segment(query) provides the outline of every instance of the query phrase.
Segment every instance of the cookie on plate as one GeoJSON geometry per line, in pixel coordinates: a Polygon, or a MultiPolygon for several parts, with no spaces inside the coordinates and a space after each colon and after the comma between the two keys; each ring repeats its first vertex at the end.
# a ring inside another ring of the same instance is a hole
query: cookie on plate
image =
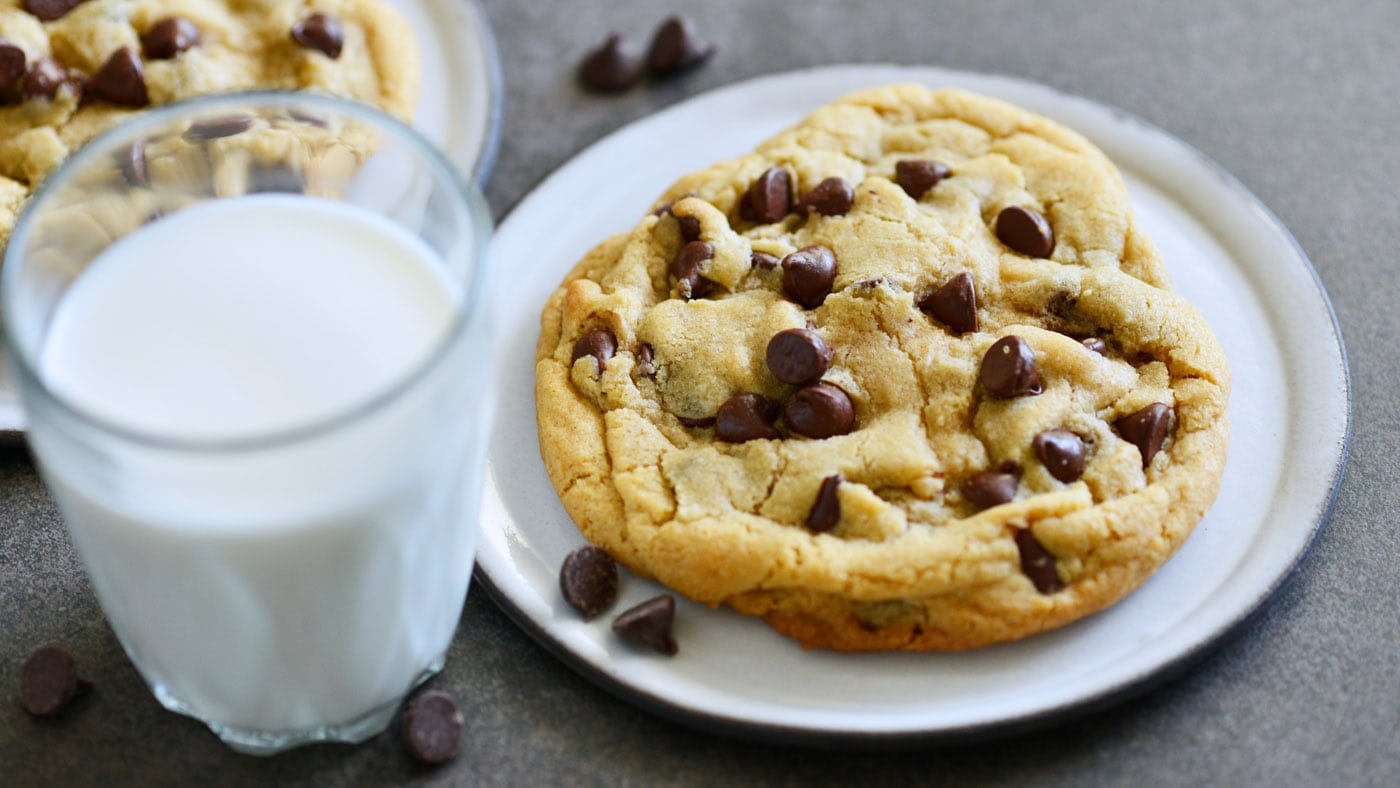
{"type": "Polygon", "coordinates": [[[411,115],[419,87],[419,66],[413,33],[406,19],[378,0],[0,0],[0,248],[8,234],[23,200],[73,149],[140,109],[200,95],[260,88],[317,91],[359,99],[405,119],[411,115]]]}
{"type": "Polygon", "coordinates": [[[1162,259],[1134,222],[1122,180],[1102,153],[1071,130],[1005,103],[959,91],[896,85],[843,97],[744,156],[681,179],[631,233],[604,240],[577,265],[544,307],[535,367],[541,453],[554,486],[583,535],[629,567],[696,600],[758,616],[806,646],[846,650],[962,650],[1032,635],[1100,610],[1127,595],[1178,549],[1217,494],[1226,453],[1229,370],[1210,329],[1192,306],[1168,290],[1162,259]]]}

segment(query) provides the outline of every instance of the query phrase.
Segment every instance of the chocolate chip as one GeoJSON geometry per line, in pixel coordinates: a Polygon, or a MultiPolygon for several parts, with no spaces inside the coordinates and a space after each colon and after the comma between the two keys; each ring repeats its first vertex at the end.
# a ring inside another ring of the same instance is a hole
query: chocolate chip
{"type": "Polygon", "coordinates": [[[687,242],[692,242],[698,240],[701,232],[701,225],[698,218],[689,216],[676,216],[679,231],[683,239],[687,242]]]}
{"type": "Polygon", "coordinates": [[[791,384],[801,384],[817,380],[827,371],[834,352],[815,331],[803,327],[781,331],[772,337],[766,348],[766,363],[771,373],[780,381],[791,384]]]}
{"type": "Polygon", "coordinates": [[[673,655],[677,653],[678,647],[672,635],[675,601],[671,595],[662,595],[646,601],[623,612],[612,622],[612,628],[615,634],[624,639],[648,646],[665,655],[673,655]]]}
{"type": "Polygon", "coordinates": [[[1006,463],[1000,470],[987,471],[972,477],[965,482],[962,488],[964,496],[980,509],[986,509],[1013,501],[1020,480],[1021,470],[1015,463],[1006,463]]]}
{"type": "Polygon", "coordinates": [[[295,194],[304,192],[305,184],[302,177],[297,170],[290,166],[275,164],[255,164],[250,167],[248,174],[248,193],[288,193],[295,194]]]}
{"type": "Polygon", "coordinates": [[[586,356],[591,356],[596,360],[600,376],[605,368],[606,361],[614,356],[617,348],[616,339],[612,332],[604,329],[596,329],[585,334],[578,339],[573,348],[571,362],[586,356]]]}
{"type": "Polygon", "coordinates": [[[817,245],[803,248],[788,255],[781,261],[783,272],[783,291],[789,299],[809,309],[820,306],[832,289],[837,271],[836,259],[832,250],[824,246],[817,245]]]}
{"type": "Polygon", "coordinates": [[[616,599],[618,590],[618,571],[615,563],[606,551],[593,545],[586,545],[570,552],[562,564],[560,575],[560,588],[566,602],[583,614],[585,620],[590,620],[613,605],[616,599]]]}
{"type": "Polygon", "coordinates": [[[784,421],[792,432],[811,438],[820,439],[850,433],[854,425],[854,407],[849,395],[841,389],[831,384],[822,382],[807,385],[797,389],[783,404],[782,413],[784,421]]]}
{"type": "Polygon", "coordinates": [[[740,214],[742,219],[765,224],[780,221],[791,211],[792,202],[790,175],[785,168],[775,166],[769,168],[751,184],[740,205],[740,214]]]}
{"type": "Polygon", "coordinates": [[[1056,571],[1056,559],[1033,535],[1029,529],[1018,529],[1014,538],[1019,552],[1022,571],[1031,581],[1038,592],[1042,594],[1052,594],[1062,589],[1063,585],[1056,571]]]}
{"type": "Polygon", "coordinates": [[[1014,251],[1035,258],[1048,258],[1053,251],[1055,243],[1053,230],[1047,220],[1038,212],[1019,206],[1011,206],[1002,210],[997,218],[995,232],[999,240],[1014,251]]]}
{"type": "Polygon", "coordinates": [[[5,94],[17,89],[27,70],[27,59],[24,50],[0,39],[0,94],[5,94]]]}
{"type": "Polygon", "coordinates": [[[783,437],[773,425],[779,415],[779,407],[777,403],[759,394],[753,393],[740,393],[731,397],[719,408],[715,422],[715,439],[726,442],[739,443],[757,439],[777,440],[783,437]]]}
{"type": "Polygon", "coordinates": [[[777,267],[780,263],[779,258],[774,255],[764,252],[754,250],[751,254],[751,266],[757,268],[764,270],[771,270],[777,267]]]}
{"type": "Polygon", "coordinates": [[[62,711],[76,697],[91,688],[91,684],[78,676],[74,657],[67,650],[55,645],[47,645],[34,650],[22,664],[20,678],[20,704],[31,714],[37,716],[52,716],[62,711]]]}
{"type": "Polygon", "coordinates": [[[150,28],[142,39],[144,56],[149,60],[170,59],[181,53],[201,44],[201,35],[198,27],[191,21],[183,17],[171,16],[160,19],[150,28]]]}
{"type": "Polygon", "coordinates": [[[87,93],[98,99],[124,107],[145,107],[149,101],[141,62],[130,48],[124,47],[111,55],[90,79],[87,86],[87,93]]]}
{"type": "Polygon", "coordinates": [[[843,480],[841,474],[835,474],[824,478],[821,484],[815,501],[805,522],[806,528],[815,533],[823,533],[831,531],[839,524],[841,513],[838,489],[843,480]]]}
{"type": "Polygon", "coordinates": [[[84,0],[23,0],[22,7],[31,14],[43,21],[47,22],[60,19],[84,0]]]}
{"type": "Polygon", "coordinates": [[[713,257],[714,251],[712,244],[701,241],[689,241],[679,250],[670,265],[670,274],[677,280],[681,297],[688,300],[692,298],[703,296],[708,289],[703,283],[707,281],[702,278],[699,272],[704,263],[713,257]]]}
{"type": "Polygon", "coordinates": [[[654,74],[664,77],[679,73],[698,66],[714,54],[717,46],[700,38],[691,19],[683,15],[674,15],[663,22],[654,34],[648,56],[648,66],[654,74]]]}
{"type": "Polygon", "coordinates": [[[295,24],[291,31],[291,38],[302,46],[319,51],[332,59],[338,59],[342,51],[344,40],[344,31],[338,19],[326,14],[316,13],[295,24]]]}
{"type": "Polygon", "coordinates": [[[182,136],[185,140],[191,142],[202,142],[236,135],[251,129],[254,124],[254,118],[250,115],[240,114],[204,119],[192,123],[182,136]]]}
{"type": "Polygon", "coordinates": [[[685,426],[689,428],[708,428],[712,427],[716,424],[717,418],[713,416],[692,418],[683,416],[677,416],[677,419],[685,426]]]}
{"type": "Polygon", "coordinates": [[[796,207],[798,211],[813,211],[824,216],[832,216],[843,215],[849,211],[853,205],[854,195],[851,185],[842,178],[832,177],[823,180],[803,197],[796,207]]]}
{"type": "Polygon", "coordinates": [[[651,345],[644,343],[640,345],[637,354],[638,360],[637,365],[638,371],[645,376],[649,376],[654,374],[656,370],[654,359],[654,352],[651,345]]]}
{"type": "Polygon", "coordinates": [[[24,98],[29,99],[39,98],[52,100],[64,86],[73,84],[70,73],[53,58],[42,58],[32,64],[21,85],[21,92],[24,98]]]}
{"type": "Polygon", "coordinates": [[[980,369],[980,380],[991,396],[1003,398],[1041,394],[1042,388],[1036,366],[1034,351],[1026,341],[1017,336],[1012,335],[1000,339],[990,347],[983,359],[980,369]]]}
{"type": "Polygon", "coordinates": [[[584,88],[597,93],[615,93],[625,91],[639,80],[642,70],[642,61],[640,56],[625,46],[620,35],[611,34],[601,46],[587,54],[580,63],[577,74],[579,82],[584,88]]]}
{"type": "Polygon", "coordinates": [[[969,272],[962,272],[918,303],[919,307],[952,330],[956,334],[974,332],[978,329],[977,310],[977,302],[973,277],[969,272]]]}
{"type": "Polygon", "coordinates": [[[951,174],[950,168],[941,162],[930,160],[901,160],[896,165],[896,181],[911,198],[918,200],[931,188],[951,174]]]}
{"type": "Polygon", "coordinates": [[[1088,337],[1081,340],[1081,344],[1087,349],[1102,356],[1106,356],[1108,351],[1107,343],[1102,338],[1096,337],[1088,337]]]}
{"type": "Polygon", "coordinates": [[[1133,413],[1115,420],[1114,426],[1121,437],[1138,447],[1142,457],[1144,470],[1150,465],[1152,460],[1161,449],[1169,430],[1172,408],[1162,403],[1153,403],[1133,413]]]}
{"type": "Polygon", "coordinates": [[[458,754],[465,725],[463,716],[452,697],[440,691],[426,691],[414,698],[408,706],[403,718],[404,745],[411,756],[425,763],[435,765],[449,762],[458,754]]]}
{"type": "Polygon", "coordinates": [[[1062,482],[1069,483],[1079,479],[1084,471],[1086,450],[1084,440],[1078,435],[1065,429],[1053,429],[1039,433],[1033,440],[1033,448],[1036,455],[1053,477],[1062,482]]]}
{"type": "Polygon", "coordinates": [[[149,185],[149,180],[146,153],[147,144],[145,140],[137,140],[127,147],[119,161],[119,167],[125,179],[130,185],[139,187],[149,185]]]}

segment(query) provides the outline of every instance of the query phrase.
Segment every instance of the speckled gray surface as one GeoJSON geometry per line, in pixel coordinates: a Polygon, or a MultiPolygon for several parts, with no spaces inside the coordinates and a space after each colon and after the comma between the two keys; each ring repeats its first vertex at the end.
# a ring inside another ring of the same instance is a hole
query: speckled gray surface
{"type": "Polygon", "coordinates": [[[773,71],[838,62],[920,63],[1021,76],[1126,109],[1186,140],[1234,173],[1291,228],[1333,297],[1352,363],[1355,427],[1347,473],[1331,520],[1292,579],[1250,625],[1182,676],[1134,699],[1037,732],[972,746],[866,753],[796,750],[717,737],[662,721],[613,698],[569,670],[514,627],[477,588],[469,599],[447,668],[434,684],[458,697],[468,719],[464,750],[455,762],[434,772],[409,763],[391,732],[359,747],[320,746],[265,760],[235,755],[197,724],[161,710],[140,682],[103,620],[55,513],[23,451],[0,450],[0,785],[367,784],[414,782],[484,785],[820,784],[1277,785],[1397,785],[1400,771],[1400,444],[1400,197],[1400,43],[1400,3],[1385,0],[1134,3],[891,0],[887,2],[734,0],[665,5],[687,10],[722,48],[710,66],[679,81],[606,99],[583,95],[572,86],[571,66],[580,54],[614,28],[641,42],[665,12],[645,0],[488,0],[483,4],[498,34],[508,97],[501,154],[487,193],[499,218],[552,169],[610,130],[699,91],[773,71]],[[55,722],[32,720],[16,703],[19,664],[31,648],[46,641],[67,644],[99,689],[55,722]]]}

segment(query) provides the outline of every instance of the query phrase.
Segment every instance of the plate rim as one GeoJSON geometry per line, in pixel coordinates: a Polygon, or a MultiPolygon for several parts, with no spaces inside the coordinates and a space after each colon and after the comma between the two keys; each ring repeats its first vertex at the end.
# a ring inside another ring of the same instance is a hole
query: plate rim
{"type": "Polygon", "coordinates": [[[985,721],[915,730],[890,731],[842,730],[753,721],[718,714],[647,691],[589,663],[518,606],[493,578],[478,554],[474,576],[501,611],[545,650],[595,685],[626,702],[674,722],[711,733],[789,745],[882,748],[937,744],[959,744],[1013,735],[1096,711],[1143,693],[1178,676],[1248,627],[1267,607],[1266,603],[1291,581],[1329,520],[1345,475],[1353,424],[1352,380],[1343,334],[1331,298],[1306,252],[1276,214],[1227,169],[1181,138],[1119,107],[1020,76],[939,67],[886,63],[849,63],[800,68],[740,80],[689,96],[659,111],[624,124],[571,155],[520,199],[500,222],[497,234],[562,177],[570,165],[643,122],[664,114],[682,111],[691,103],[720,94],[743,91],[765,83],[816,77],[826,72],[869,73],[872,85],[890,81],[890,73],[920,83],[959,78],[998,82],[1039,92],[1087,107],[1178,149],[1209,171],[1230,195],[1255,212],[1265,229],[1287,243],[1297,263],[1301,263],[1330,325],[1330,338],[1322,338],[1330,350],[1335,348],[1343,421],[1340,435],[1327,434],[1328,448],[1336,452],[1325,481],[1326,492],[1307,515],[1310,521],[1306,536],[1287,559],[1284,569],[1255,591],[1235,613],[1176,654],[1097,690],[1049,705],[985,721]]]}

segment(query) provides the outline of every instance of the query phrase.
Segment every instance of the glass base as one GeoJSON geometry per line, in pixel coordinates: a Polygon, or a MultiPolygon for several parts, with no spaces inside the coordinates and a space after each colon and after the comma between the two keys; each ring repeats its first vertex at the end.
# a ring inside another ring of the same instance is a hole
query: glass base
{"type": "Polygon", "coordinates": [[[420,672],[401,695],[350,720],[330,725],[287,731],[267,731],[236,727],[204,719],[196,712],[168,693],[162,684],[152,684],[151,688],[158,701],[167,709],[202,722],[230,748],[241,753],[258,756],[269,756],[297,747],[315,743],[329,742],[354,744],[362,742],[382,732],[392,720],[406,697],[417,687],[440,671],[445,663],[446,655],[445,651],[420,672]]]}

